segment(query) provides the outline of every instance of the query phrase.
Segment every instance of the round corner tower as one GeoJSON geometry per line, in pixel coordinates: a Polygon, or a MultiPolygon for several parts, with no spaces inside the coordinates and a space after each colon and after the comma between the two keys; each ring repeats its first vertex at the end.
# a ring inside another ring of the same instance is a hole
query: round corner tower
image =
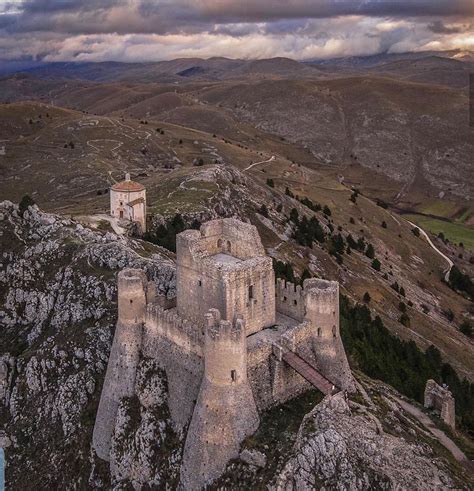
{"type": "Polygon", "coordinates": [[[145,319],[147,279],[146,275],[143,271],[135,269],[125,269],[118,274],[118,318],[100,401],[93,433],[93,445],[98,456],[105,460],[109,460],[111,440],[113,434],[118,407],[122,398],[132,396],[135,392],[136,371],[139,362],[142,342],[143,326],[145,319]]]}
{"type": "Polygon", "coordinates": [[[325,339],[339,338],[339,283],[335,281],[331,281],[320,279],[309,279],[304,281],[305,302],[306,318],[309,318],[315,322],[316,332],[317,337],[325,339]]]}
{"type": "Polygon", "coordinates": [[[319,279],[309,279],[304,281],[305,315],[305,319],[310,321],[313,329],[313,348],[316,354],[317,367],[324,376],[331,381],[340,389],[351,391],[355,391],[355,384],[340,335],[339,302],[339,282],[319,279]]]}
{"type": "Polygon", "coordinates": [[[247,351],[245,322],[240,318],[233,322],[220,319],[220,312],[212,308],[206,316],[206,332],[204,352],[204,375],[192,419],[188,431],[183,457],[181,479],[186,489],[201,489],[222,474],[228,461],[238,456],[241,442],[258,428],[259,418],[253,394],[247,376],[247,351]]]}

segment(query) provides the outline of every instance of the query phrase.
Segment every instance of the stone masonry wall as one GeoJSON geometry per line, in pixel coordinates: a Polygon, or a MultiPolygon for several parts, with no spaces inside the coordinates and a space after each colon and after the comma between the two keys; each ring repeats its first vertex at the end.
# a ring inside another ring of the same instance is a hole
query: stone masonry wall
{"type": "Polygon", "coordinates": [[[455,427],[455,401],[450,391],[446,388],[441,386],[431,379],[427,381],[424,394],[424,406],[427,408],[433,408],[439,411],[442,420],[448,425],[453,428],[455,427]]]}
{"type": "Polygon", "coordinates": [[[300,285],[295,286],[293,283],[287,282],[283,279],[279,278],[278,277],[275,290],[276,296],[276,310],[281,313],[297,320],[301,322],[304,317],[304,303],[303,290],[300,285]]]}

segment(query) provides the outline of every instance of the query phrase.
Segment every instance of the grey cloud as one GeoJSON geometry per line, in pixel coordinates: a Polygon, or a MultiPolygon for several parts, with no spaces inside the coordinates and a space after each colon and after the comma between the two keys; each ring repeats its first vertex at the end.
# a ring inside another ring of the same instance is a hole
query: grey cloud
{"type": "Polygon", "coordinates": [[[448,26],[440,20],[437,20],[428,25],[428,29],[432,32],[438,34],[455,34],[468,31],[468,26],[456,25],[448,26]]]}
{"type": "Polygon", "coordinates": [[[271,23],[296,19],[314,19],[353,15],[375,17],[393,16],[398,17],[425,17],[474,16],[474,2],[469,0],[290,0],[137,0],[132,2],[125,0],[28,0],[22,4],[23,12],[15,17],[9,16],[9,23],[2,23],[10,32],[52,30],[71,34],[114,33],[124,34],[135,33],[154,33],[161,34],[191,32],[197,32],[212,29],[213,25],[222,25],[264,22],[271,23]]]}

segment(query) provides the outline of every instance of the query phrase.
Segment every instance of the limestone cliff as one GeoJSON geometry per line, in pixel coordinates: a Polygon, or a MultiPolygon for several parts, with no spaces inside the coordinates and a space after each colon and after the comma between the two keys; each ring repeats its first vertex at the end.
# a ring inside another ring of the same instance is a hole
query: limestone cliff
{"type": "MultiPolygon", "coordinates": [[[[125,266],[134,266],[146,270],[161,291],[174,288],[174,263],[157,248],[144,249],[140,243],[111,233],[90,230],[70,219],[41,212],[32,206],[21,215],[18,206],[3,201],[0,205],[0,346],[2,398],[0,402],[0,424],[12,443],[6,453],[6,478],[9,489],[28,489],[32,487],[85,487],[94,464],[90,452],[91,435],[116,320],[116,273],[125,266]]],[[[110,480],[106,474],[104,482],[110,480]]]]}

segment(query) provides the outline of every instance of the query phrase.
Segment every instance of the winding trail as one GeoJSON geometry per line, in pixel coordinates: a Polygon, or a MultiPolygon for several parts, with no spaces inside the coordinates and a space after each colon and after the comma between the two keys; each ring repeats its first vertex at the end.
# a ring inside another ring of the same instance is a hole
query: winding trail
{"type": "Polygon", "coordinates": [[[275,156],[271,156],[270,158],[264,161],[257,162],[250,165],[246,168],[243,170],[246,171],[252,168],[257,165],[265,163],[267,163],[271,162],[275,160],[275,156]]]}
{"type": "Polygon", "coordinates": [[[419,226],[407,220],[407,222],[411,224],[414,227],[418,228],[431,247],[441,256],[447,261],[449,265],[447,270],[445,274],[445,281],[447,282],[449,281],[449,277],[451,270],[454,265],[453,261],[447,256],[443,253],[435,246],[426,232],[419,226]]]}
{"type": "Polygon", "coordinates": [[[474,465],[466,456],[462,451],[443,431],[436,427],[429,417],[422,411],[415,406],[397,397],[394,397],[397,403],[407,412],[414,417],[427,429],[432,433],[443,446],[449,450],[455,459],[466,467],[471,473],[474,469],[474,465]]]}

